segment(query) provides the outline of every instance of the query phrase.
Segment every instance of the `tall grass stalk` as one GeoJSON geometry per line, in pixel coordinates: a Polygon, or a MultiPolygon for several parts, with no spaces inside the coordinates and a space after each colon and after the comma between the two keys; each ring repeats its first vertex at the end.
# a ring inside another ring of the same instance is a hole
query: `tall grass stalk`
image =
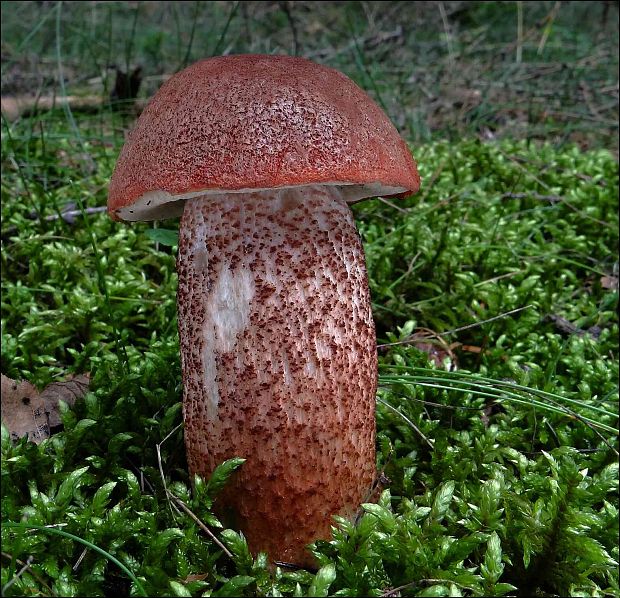
{"type": "Polygon", "coordinates": [[[2,526],[6,528],[22,530],[27,531],[34,530],[48,534],[61,536],[82,544],[88,548],[100,554],[120,568],[131,580],[135,584],[140,596],[147,596],[146,592],[138,579],[129,568],[115,557],[105,550],[94,544],[86,540],[68,532],[53,527],[45,526],[33,525],[25,523],[11,522],[3,522],[2,526]]]}

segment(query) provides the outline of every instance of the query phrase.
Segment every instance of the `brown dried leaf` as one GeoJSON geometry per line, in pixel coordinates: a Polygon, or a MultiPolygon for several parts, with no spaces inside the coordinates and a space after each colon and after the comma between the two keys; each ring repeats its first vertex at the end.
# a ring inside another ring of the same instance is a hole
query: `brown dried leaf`
{"type": "Polygon", "coordinates": [[[34,386],[27,381],[16,382],[2,374],[1,379],[1,413],[2,421],[9,431],[14,442],[24,435],[28,435],[29,439],[39,443],[44,437],[44,431],[38,431],[43,422],[40,415],[43,405],[38,396],[38,392],[34,386]]]}
{"type": "Polygon", "coordinates": [[[617,276],[602,276],[600,279],[601,288],[613,290],[618,290],[619,286],[619,280],[617,276]]]}
{"type": "Polygon", "coordinates": [[[87,392],[89,384],[89,373],[70,377],[67,381],[50,383],[40,394],[30,382],[12,380],[3,374],[1,378],[1,403],[2,421],[9,431],[13,440],[16,441],[23,436],[27,436],[28,440],[38,443],[47,438],[61,425],[61,421],[58,406],[60,399],[71,406],[87,392]]]}
{"type": "Polygon", "coordinates": [[[491,417],[499,413],[505,412],[503,407],[500,403],[492,402],[487,404],[483,410],[481,415],[481,419],[486,429],[490,425],[490,421],[491,417]]]}
{"type": "Polygon", "coordinates": [[[208,576],[208,574],[189,574],[183,581],[185,584],[190,583],[196,581],[201,581],[205,580],[208,576]]]}
{"type": "Polygon", "coordinates": [[[582,336],[587,333],[597,340],[601,332],[601,328],[595,325],[585,330],[577,327],[565,318],[553,314],[547,315],[546,319],[553,322],[556,328],[560,333],[568,335],[576,334],[578,336],[582,336]]]}
{"type": "Polygon", "coordinates": [[[444,361],[449,357],[449,353],[439,346],[428,342],[416,341],[412,341],[412,345],[419,350],[425,352],[428,356],[430,361],[432,361],[437,367],[442,368],[444,367],[444,361]]]}
{"type": "Polygon", "coordinates": [[[456,370],[458,366],[457,360],[452,348],[442,337],[432,330],[425,328],[418,328],[411,336],[411,344],[419,350],[427,353],[429,360],[433,362],[436,366],[442,369],[456,370]]]}
{"type": "Polygon", "coordinates": [[[44,401],[48,415],[50,429],[61,425],[60,416],[58,406],[60,399],[71,406],[85,395],[88,390],[90,382],[90,374],[87,373],[69,377],[66,381],[50,383],[41,393],[40,396],[44,401]]]}
{"type": "Polygon", "coordinates": [[[465,351],[478,354],[482,352],[482,347],[478,346],[470,345],[461,345],[460,349],[461,348],[464,352],[465,351]]]}

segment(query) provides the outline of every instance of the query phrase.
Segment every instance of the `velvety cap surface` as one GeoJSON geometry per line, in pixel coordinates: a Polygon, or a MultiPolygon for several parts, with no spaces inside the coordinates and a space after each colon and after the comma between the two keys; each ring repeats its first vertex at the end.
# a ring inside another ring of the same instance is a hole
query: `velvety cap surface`
{"type": "Polygon", "coordinates": [[[266,189],[322,183],[342,186],[346,200],[353,201],[375,195],[407,195],[419,189],[419,177],[415,163],[406,145],[388,118],[366,93],[347,77],[337,71],[302,58],[260,55],[236,55],[208,59],[194,64],[170,78],[154,96],[139,118],[120,154],[109,188],[108,209],[113,217],[128,220],[156,219],[181,214],[183,199],[200,194],[266,189]]]}

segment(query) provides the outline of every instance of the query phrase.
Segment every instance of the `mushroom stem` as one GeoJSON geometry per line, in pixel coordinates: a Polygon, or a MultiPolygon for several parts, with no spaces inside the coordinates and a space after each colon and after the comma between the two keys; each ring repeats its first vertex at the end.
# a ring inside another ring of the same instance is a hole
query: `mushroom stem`
{"type": "Polygon", "coordinates": [[[183,371],[185,438],[190,473],[208,477],[219,462],[237,455],[247,459],[221,495],[219,511],[229,523],[245,533],[252,552],[267,551],[273,559],[307,566],[314,561],[304,545],[320,538],[329,538],[332,514],[352,518],[367,495],[375,476],[375,396],[377,381],[376,341],[363,250],[350,210],[336,186],[317,186],[196,197],[187,201],[181,223],[177,265],[179,278],[178,302],[181,361],[183,371]]]}

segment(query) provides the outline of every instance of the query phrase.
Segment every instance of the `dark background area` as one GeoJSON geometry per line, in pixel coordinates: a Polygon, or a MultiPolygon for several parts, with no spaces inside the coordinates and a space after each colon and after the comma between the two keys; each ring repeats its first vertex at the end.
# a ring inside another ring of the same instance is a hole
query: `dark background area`
{"type": "Polygon", "coordinates": [[[24,97],[96,96],[102,100],[102,107],[119,96],[116,70],[135,75],[134,83],[139,82],[139,97],[149,97],[168,75],[199,59],[217,54],[258,53],[301,55],[345,72],[373,96],[409,141],[422,142],[439,137],[454,139],[472,135],[489,140],[508,136],[549,141],[557,145],[574,142],[583,148],[606,147],[618,156],[618,2],[289,2],[2,2],[2,78],[3,112],[9,117],[6,100],[24,97]]]}

